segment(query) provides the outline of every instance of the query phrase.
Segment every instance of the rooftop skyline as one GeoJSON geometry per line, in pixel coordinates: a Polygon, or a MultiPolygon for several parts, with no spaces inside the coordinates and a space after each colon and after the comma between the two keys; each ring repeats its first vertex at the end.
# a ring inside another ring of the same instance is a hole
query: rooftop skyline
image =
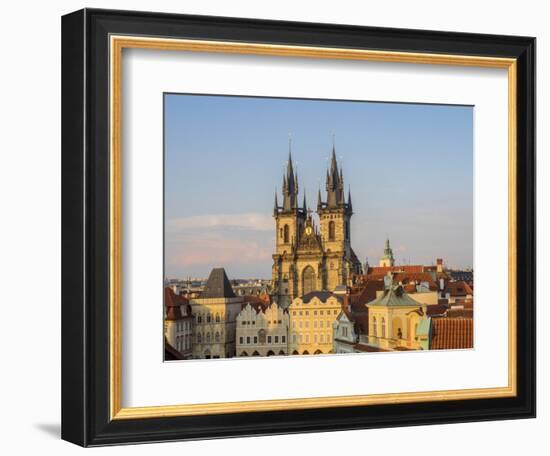
{"type": "Polygon", "coordinates": [[[368,256],[370,264],[376,264],[383,253],[385,238],[390,238],[397,264],[431,264],[441,256],[450,267],[460,268],[473,266],[473,107],[432,105],[167,94],[165,100],[165,276],[170,277],[206,277],[214,267],[224,267],[230,278],[270,277],[275,240],[275,223],[273,217],[273,196],[276,188],[281,202],[282,179],[288,156],[289,132],[292,136],[292,157],[298,173],[300,205],[305,192],[310,210],[316,210],[318,188],[326,199],[324,182],[334,141],[338,163],[342,165],[346,193],[351,186],[354,215],[351,220],[352,245],[361,262],[368,256]]]}

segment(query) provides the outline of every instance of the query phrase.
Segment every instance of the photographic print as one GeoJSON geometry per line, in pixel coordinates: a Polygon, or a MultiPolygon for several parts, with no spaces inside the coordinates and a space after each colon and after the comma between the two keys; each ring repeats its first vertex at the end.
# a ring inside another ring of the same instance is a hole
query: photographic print
{"type": "Polygon", "coordinates": [[[473,244],[473,106],[164,93],[164,361],[231,358],[320,355],[473,348],[474,289],[473,244]]]}

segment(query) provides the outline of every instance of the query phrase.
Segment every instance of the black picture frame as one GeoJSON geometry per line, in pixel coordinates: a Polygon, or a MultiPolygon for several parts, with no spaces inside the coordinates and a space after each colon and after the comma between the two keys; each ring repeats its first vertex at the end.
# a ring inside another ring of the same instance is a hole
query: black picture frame
{"type": "Polygon", "coordinates": [[[84,9],[62,17],[62,438],[82,446],[325,431],[524,418],[535,417],[535,84],[535,38],[489,35],[214,17],[90,9],[84,9]],[[314,409],[117,420],[110,420],[109,341],[109,56],[108,39],[111,34],[235,41],[292,45],[517,58],[517,221],[517,275],[517,397],[342,407],[314,409]]]}

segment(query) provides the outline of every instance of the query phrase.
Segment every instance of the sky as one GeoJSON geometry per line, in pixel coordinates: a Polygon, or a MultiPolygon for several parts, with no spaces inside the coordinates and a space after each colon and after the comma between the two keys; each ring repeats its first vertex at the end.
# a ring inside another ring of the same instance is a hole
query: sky
{"type": "Polygon", "coordinates": [[[353,248],[362,263],[368,258],[370,265],[377,265],[388,236],[397,264],[433,264],[436,258],[442,258],[449,267],[460,268],[473,266],[473,107],[372,102],[165,94],[165,276],[170,278],[207,277],[212,267],[224,267],[230,278],[270,278],[275,241],[275,222],[272,216],[275,190],[281,196],[282,179],[288,156],[290,135],[293,161],[298,172],[300,204],[305,190],[308,205],[315,211],[319,185],[324,198],[325,175],[334,142],[338,161],[342,165],[346,189],[351,188],[354,214],[351,220],[351,240],[353,248]]]}

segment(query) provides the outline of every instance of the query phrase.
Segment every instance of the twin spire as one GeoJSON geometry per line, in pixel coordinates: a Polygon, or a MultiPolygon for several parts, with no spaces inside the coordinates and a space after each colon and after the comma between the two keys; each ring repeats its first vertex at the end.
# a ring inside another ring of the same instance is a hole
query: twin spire
{"type": "MultiPolygon", "coordinates": [[[[351,190],[348,188],[348,200],[346,204],[344,193],[344,182],[342,168],[339,168],[336,158],[335,145],[333,144],[330,169],[327,169],[326,178],[327,201],[323,203],[320,187],[318,191],[318,198],[317,207],[318,211],[325,209],[343,208],[351,214],[352,213],[351,190]]],[[[298,207],[298,193],[299,189],[298,182],[298,174],[294,170],[291,153],[291,141],[289,138],[289,152],[286,172],[283,177],[283,184],[282,188],[283,198],[283,204],[281,208],[278,204],[277,191],[275,191],[274,216],[281,210],[284,212],[296,211],[300,213],[307,214],[307,205],[305,191],[302,208],[298,207]]]]}

